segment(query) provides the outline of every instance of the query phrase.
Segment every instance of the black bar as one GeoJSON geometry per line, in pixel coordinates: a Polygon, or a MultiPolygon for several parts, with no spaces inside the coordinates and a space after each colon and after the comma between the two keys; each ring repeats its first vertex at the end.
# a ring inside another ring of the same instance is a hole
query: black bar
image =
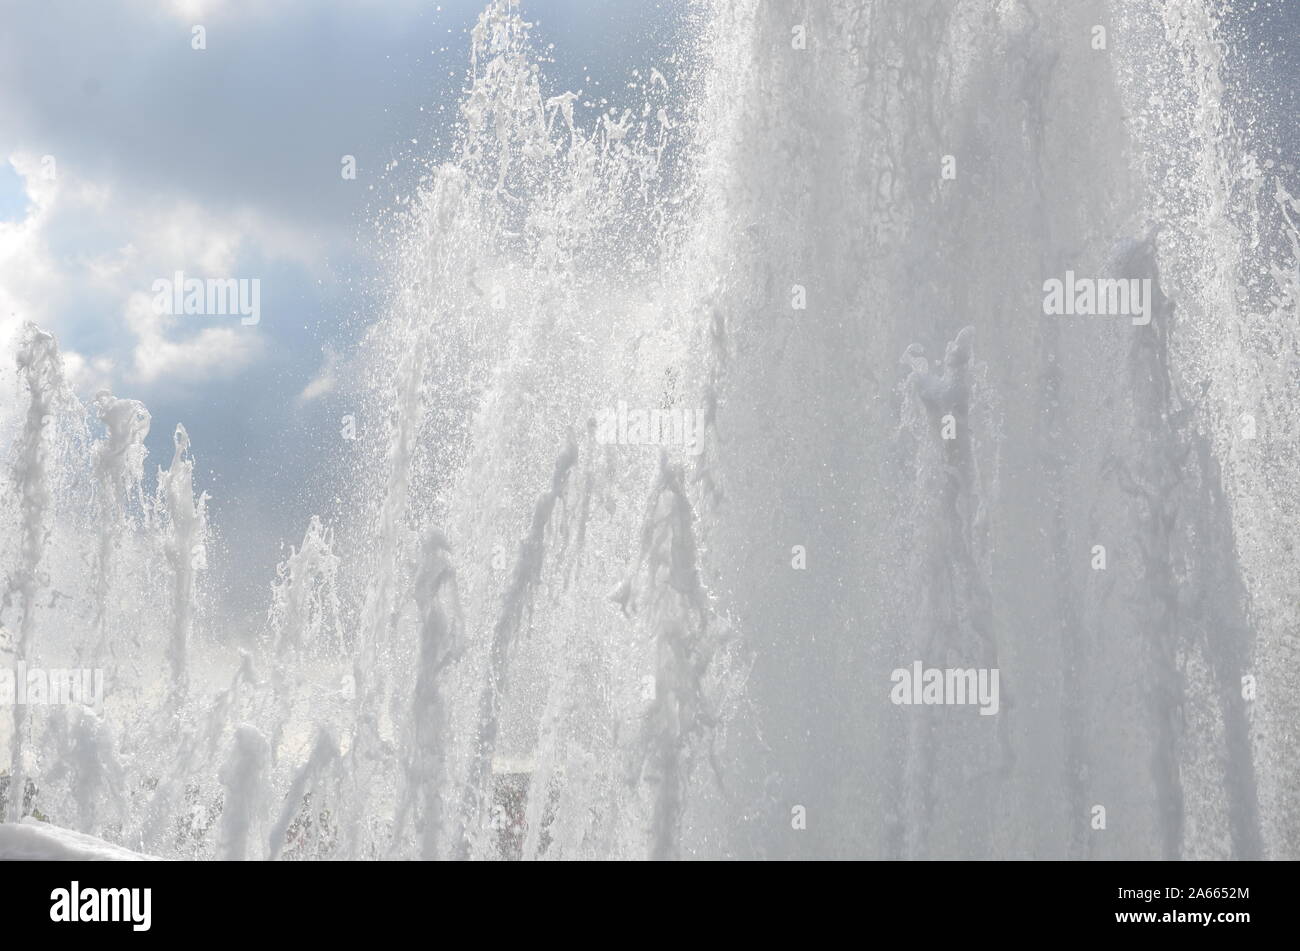
{"type": "Polygon", "coordinates": [[[332,946],[350,938],[373,939],[379,932],[433,942],[468,930],[487,939],[565,934],[599,936],[611,915],[636,932],[692,935],[697,920],[709,931],[773,926],[811,933],[833,925],[859,937],[913,933],[916,940],[1038,938],[1101,936],[1230,942],[1287,927],[1293,867],[1285,863],[1066,863],[1062,862],[804,863],[731,863],[715,868],[703,864],[553,868],[536,875],[511,862],[466,866],[400,863],[0,863],[0,893],[5,937],[40,936],[160,938],[328,940],[332,946]],[[150,889],[148,930],[139,929],[144,892],[119,922],[51,921],[52,908],[75,880],[80,897],[96,889],[150,889]]]}

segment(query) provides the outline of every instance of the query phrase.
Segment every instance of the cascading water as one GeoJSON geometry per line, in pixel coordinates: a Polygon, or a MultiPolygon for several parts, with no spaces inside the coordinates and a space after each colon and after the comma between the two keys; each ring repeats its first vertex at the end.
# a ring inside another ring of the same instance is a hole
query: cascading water
{"type": "Polygon", "coordinates": [[[0,794],[8,822],[32,815],[140,852],[190,858],[1298,857],[1297,549],[1300,249],[1294,167],[1253,155],[1248,116],[1232,115],[1224,91],[1227,50],[1215,0],[699,2],[673,82],[647,69],[636,98],[583,123],[575,94],[550,95],[516,3],[494,0],[477,21],[455,156],[430,169],[395,234],[388,305],[354,358],[374,428],[350,487],[356,522],[333,527],[314,517],[269,584],[264,630],[232,632],[204,591],[211,527],[184,427],[152,493],[145,489],[146,408],[102,392],[86,407],[64,385],[54,338],[29,325],[18,345],[19,384],[0,551],[6,576],[0,649],[11,666],[103,668],[101,703],[11,706],[0,794]],[[1151,282],[1145,319],[1046,315],[1045,283],[1068,274],[1151,282]],[[892,676],[914,666],[996,673],[985,707],[895,703],[892,676]]]}

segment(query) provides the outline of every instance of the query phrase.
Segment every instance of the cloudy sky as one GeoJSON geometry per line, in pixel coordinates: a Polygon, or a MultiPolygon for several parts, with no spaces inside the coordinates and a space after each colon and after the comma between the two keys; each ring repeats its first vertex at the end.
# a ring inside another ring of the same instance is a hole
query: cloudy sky
{"type": "MultiPolygon", "coordinates": [[[[234,552],[220,570],[237,587],[269,584],[279,539],[296,540],[311,513],[326,507],[311,479],[321,446],[338,450],[336,387],[350,344],[370,321],[383,278],[384,248],[374,218],[409,189],[413,156],[436,157],[446,147],[468,64],[468,35],[483,0],[0,0],[0,334],[7,346],[20,322],[31,319],[59,337],[71,381],[84,399],[101,387],[144,401],[153,414],[149,467],[169,461],[171,433],[179,421],[189,429],[203,487],[213,495],[213,520],[234,552]],[[245,327],[237,317],[173,317],[154,313],[151,285],[177,271],[193,277],[258,278],[261,291],[261,323],[245,327]],[[356,158],[356,180],[340,175],[345,154],[356,158]],[[206,49],[194,50],[194,26],[202,25],[206,49]]],[[[676,0],[524,0],[539,46],[554,44],[548,84],[557,89],[611,88],[635,68],[661,61],[676,0]]]]}

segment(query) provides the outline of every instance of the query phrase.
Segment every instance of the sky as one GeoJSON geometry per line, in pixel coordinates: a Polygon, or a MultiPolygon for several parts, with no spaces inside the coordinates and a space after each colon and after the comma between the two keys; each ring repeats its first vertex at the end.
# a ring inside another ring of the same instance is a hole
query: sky
{"type": "MultiPolygon", "coordinates": [[[[284,542],[296,542],[330,490],[313,479],[321,452],[339,452],[338,417],[349,410],[334,399],[349,347],[373,317],[383,284],[385,252],[374,217],[411,191],[413,157],[445,155],[468,65],[468,34],[486,0],[0,0],[0,335],[6,346],[25,319],[56,333],[70,382],[84,400],[101,388],[145,402],[153,415],[147,472],[169,463],[176,423],[187,426],[197,464],[196,484],[211,494],[210,513],[227,550],[214,567],[228,586],[249,590],[250,611],[259,610],[284,542]],[[245,326],[238,317],[157,314],[152,283],[179,271],[189,277],[259,279],[260,322],[245,326]],[[355,157],[356,179],[342,176],[343,156],[355,157]],[[196,49],[195,26],[203,27],[203,49],[196,49]]],[[[546,85],[556,90],[613,88],[638,66],[656,65],[669,54],[669,30],[679,0],[524,0],[539,48],[551,46],[546,85]]],[[[0,402],[16,403],[11,377],[0,402]]]]}

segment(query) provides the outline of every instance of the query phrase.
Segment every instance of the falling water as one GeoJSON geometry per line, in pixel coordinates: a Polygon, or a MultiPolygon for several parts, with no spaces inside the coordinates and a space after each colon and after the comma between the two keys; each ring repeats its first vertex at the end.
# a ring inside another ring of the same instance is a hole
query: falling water
{"type": "Polygon", "coordinates": [[[63,385],[54,338],[29,326],[18,348],[21,387],[0,551],[7,576],[0,642],[7,663],[106,665],[102,705],[13,707],[1,792],[10,822],[30,814],[140,852],[191,858],[606,858],[767,857],[1295,858],[1300,855],[1296,638],[1300,251],[1294,166],[1253,154],[1250,116],[1232,113],[1225,91],[1228,45],[1215,0],[699,2],[689,13],[676,69],[640,69],[632,101],[597,112],[549,86],[516,2],[493,0],[477,22],[454,156],[430,167],[393,240],[388,304],[354,357],[372,427],[359,442],[351,524],[312,521],[262,593],[269,610],[260,638],[235,637],[204,588],[213,535],[184,427],[152,494],[144,489],[145,407],[104,393],[87,408],[63,385]],[[1045,314],[1045,283],[1072,274],[1150,282],[1146,320],[1045,314]],[[893,703],[892,673],[916,665],[997,672],[991,708],[893,703]]]}
{"type": "MultiPolygon", "coordinates": [[[[28,392],[28,406],[17,448],[14,476],[20,506],[19,517],[21,539],[19,563],[9,578],[5,596],[5,607],[17,607],[17,634],[13,649],[15,661],[22,666],[34,655],[36,626],[36,601],[41,582],[40,571],[47,539],[46,517],[50,502],[48,466],[57,400],[64,395],[63,373],[54,338],[28,323],[24,328],[17,362],[28,392]]],[[[9,775],[12,792],[6,819],[13,822],[23,815],[23,800],[29,768],[25,758],[28,728],[25,706],[15,704],[11,745],[12,755],[9,775]]]]}

